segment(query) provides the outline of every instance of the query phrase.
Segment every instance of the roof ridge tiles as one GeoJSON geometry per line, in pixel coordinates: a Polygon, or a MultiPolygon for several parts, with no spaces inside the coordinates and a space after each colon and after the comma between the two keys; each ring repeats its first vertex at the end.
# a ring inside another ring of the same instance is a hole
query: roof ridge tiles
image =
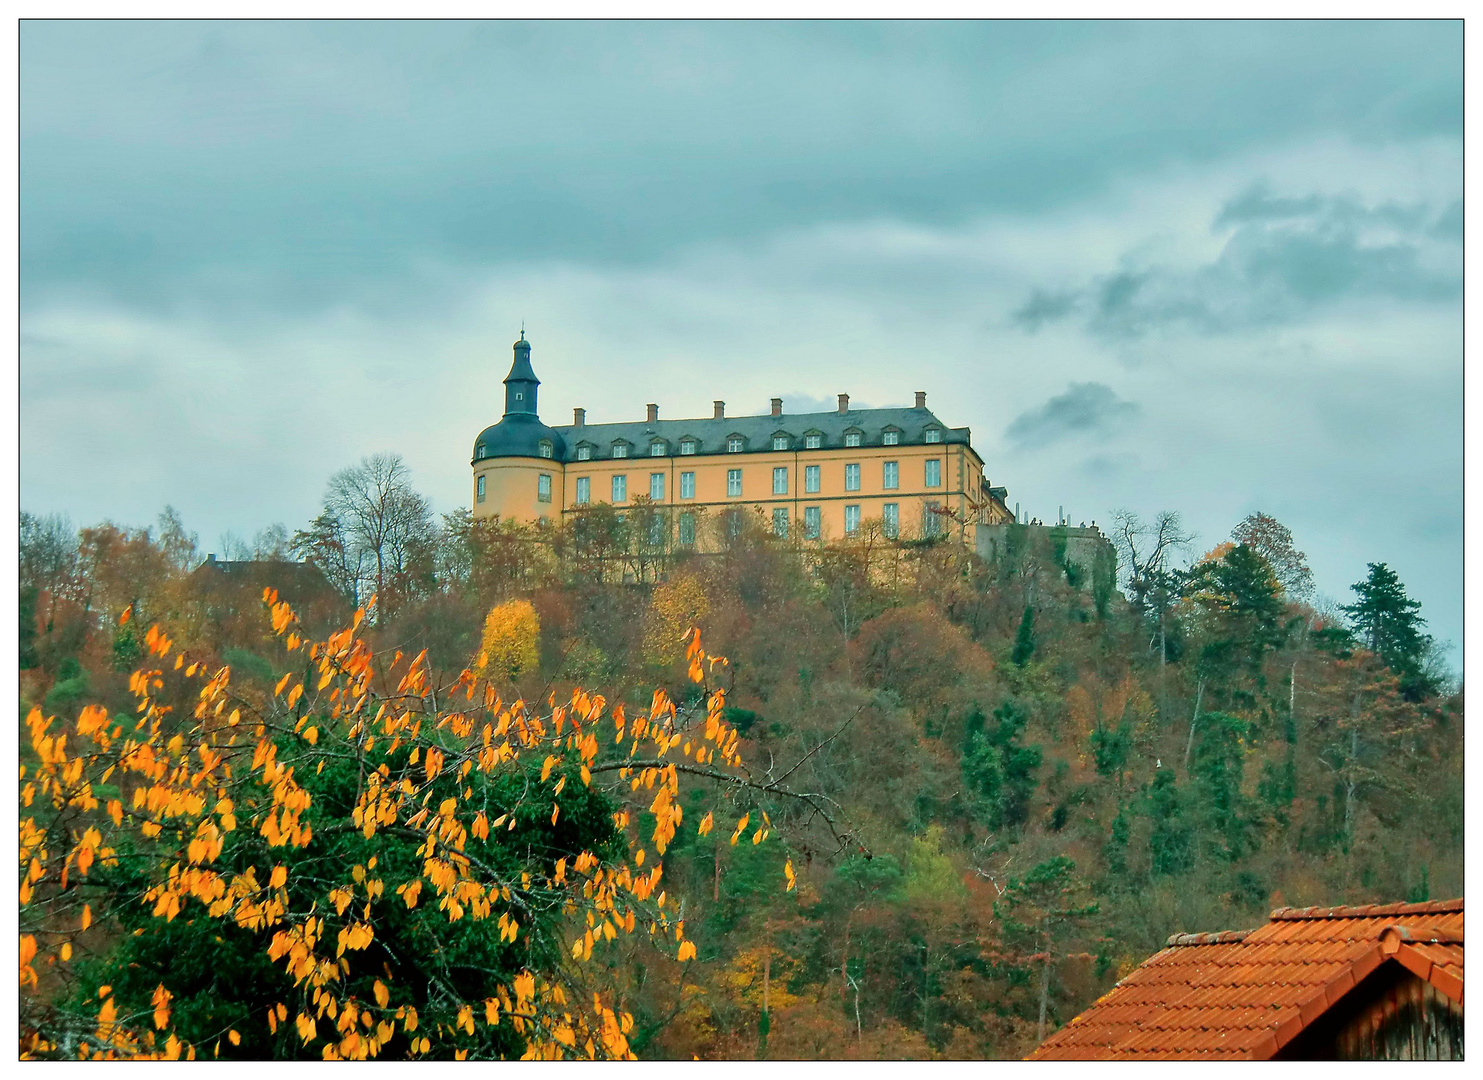
{"type": "Polygon", "coordinates": [[[1375,904],[1352,906],[1314,907],[1282,907],[1270,911],[1270,920],[1329,919],[1358,918],[1391,915],[1401,915],[1449,912],[1461,912],[1465,909],[1463,897],[1455,899],[1414,903],[1375,904]]]}
{"type": "Polygon", "coordinates": [[[1228,944],[1240,942],[1254,931],[1251,930],[1210,932],[1202,933],[1177,933],[1172,935],[1167,939],[1166,946],[1186,946],[1228,944]]]}

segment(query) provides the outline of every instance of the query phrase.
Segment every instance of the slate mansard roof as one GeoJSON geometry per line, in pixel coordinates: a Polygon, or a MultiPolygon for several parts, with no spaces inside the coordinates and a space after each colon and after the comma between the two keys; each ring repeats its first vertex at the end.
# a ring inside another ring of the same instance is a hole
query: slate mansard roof
{"type": "Polygon", "coordinates": [[[844,448],[847,432],[859,431],[863,447],[882,446],[885,431],[898,430],[900,445],[924,445],[928,428],[940,430],[942,444],[970,444],[970,428],[948,428],[928,409],[907,407],[793,414],[586,424],[548,428],[536,421],[520,440],[504,438],[499,424],[482,432],[474,447],[474,457],[538,456],[540,437],[552,441],[555,461],[576,461],[578,446],[591,446],[591,460],[610,459],[615,441],[627,442],[630,457],[650,457],[650,445],[657,439],[666,442],[665,456],[678,455],[681,440],[694,439],[696,455],[726,453],[728,440],[736,434],[744,439],[743,453],[772,451],[772,438],[779,433],[789,436],[789,449],[804,449],[804,435],[821,435],[821,449],[844,448]]]}
{"type": "Polygon", "coordinates": [[[1254,930],[1172,935],[1166,948],[1148,960],[1080,1015],[1041,1044],[1031,1059],[1106,1060],[1269,1060],[1382,964],[1395,961],[1461,1007],[1464,982],[1464,905],[1461,899],[1421,903],[1319,908],[1281,908],[1272,912],[1268,923],[1254,930]]]}

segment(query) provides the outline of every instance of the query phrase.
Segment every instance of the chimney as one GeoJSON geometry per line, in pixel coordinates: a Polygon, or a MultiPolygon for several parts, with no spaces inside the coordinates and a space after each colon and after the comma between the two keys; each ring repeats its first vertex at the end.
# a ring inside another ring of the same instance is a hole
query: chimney
{"type": "Polygon", "coordinates": [[[723,400],[715,400],[713,403],[714,408],[713,419],[719,419],[724,418],[724,406],[725,404],[723,400]]]}
{"type": "Polygon", "coordinates": [[[584,426],[585,422],[585,409],[579,407],[573,409],[573,426],[579,428],[584,426]]]}
{"type": "Polygon", "coordinates": [[[917,391],[915,394],[915,407],[919,409],[924,409],[926,406],[926,392],[922,391],[917,391]]]}
{"type": "Polygon", "coordinates": [[[841,414],[847,413],[849,408],[849,395],[845,393],[838,394],[838,412],[841,414]]]}
{"type": "Polygon", "coordinates": [[[647,422],[652,423],[657,422],[658,418],[658,407],[656,403],[649,403],[647,406],[647,422]]]}
{"type": "Polygon", "coordinates": [[[774,417],[780,417],[782,414],[782,399],[775,397],[771,399],[771,415],[774,417]]]}

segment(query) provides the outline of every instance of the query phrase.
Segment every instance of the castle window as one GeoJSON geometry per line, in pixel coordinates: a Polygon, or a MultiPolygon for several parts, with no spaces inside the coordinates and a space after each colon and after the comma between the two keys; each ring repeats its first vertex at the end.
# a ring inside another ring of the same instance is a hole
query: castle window
{"type": "Polygon", "coordinates": [[[727,473],[727,495],[735,497],[742,494],[742,469],[729,469],[727,473]]]}
{"type": "Polygon", "coordinates": [[[818,434],[809,434],[805,436],[805,449],[819,449],[821,446],[822,435],[818,434]]]}
{"type": "Polygon", "coordinates": [[[626,490],[626,475],[614,475],[611,479],[611,502],[616,504],[625,501],[627,497],[626,490]]]}
{"type": "Polygon", "coordinates": [[[896,538],[899,534],[899,503],[884,503],[882,516],[883,530],[886,536],[890,538],[896,538]]]}
{"type": "Polygon", "coordinates": [[[476,478],[476,498],[477,502],[482,503],[486,501],[486,477],[482,475],[476,478]]]}
{"type": "Polygon", "coordinates": [[[788,507],[780,507],[773,510],[772,518],[774,535],[784,539],[788,536],[788,507]]]}
{"type": "Polygon", "coordinates": [[[691,499],[695,498],[695,473],[692,471],[686,471],[680,473],[680,490],[679,494],[681,499],[691,499]]]}
{"type": "Polygon", "coordinates": [[[805,466],[805,493],[819,493],[820,489],[821,466],[815,465],[805,466]]]}
{"type": "Polygon", "coordinates": [[[925,504],[923,518],[923,537],[934,537],[940,535],[943,531],[943,523],[938,502],[929,502],[925,504]]]}
{"type": "Polygon", "coordinates": [[[692,439],[686,439],[681,441],[680,446],[680,455],[692,455],[696,453],[696,441],[692,439]]]}
{"type": "Polygon", "coordinates": [[[580,477],[576,479],[575,503],[579,505],[590,504],[590,477],[580,477]]]}
{"type": "Polygon", "coordinates": [[[577,453],[577,460],[582,461],[590,460],[591,456],[591,447],[586,445],[578,446],[577,453]]]}
{"type": "Polygon", "coordinates": [[[666,450],[666,444],[662,441],[656,441],[651,444],[650,452],[652,457],[658,457],[665,456],[666,450]]]}
{"type": "Polygon", "coordinates": [[[737,436],[728,437],[727,446],[727,453],[737,453],[742,452],[744,445],[743,437],[737,436]]]}
{"type": "Polygon", "coordinates": [[[788,469],[785,467],[777,467],[773,469],[773,494],[787,494],[788,488],[788,469]]]}
{"type": "Polygon", "coordinates": [[[859,447],[861,444],[861,433],[857,431],[853,431],[845,433],[845,447],[859,447]]]}
{"type": "Polygon", "coordinates": [[[941,459],[929,459],[924,464],[924,480],[925,486],[932,487],[941,486],[941,459]]]}
{"type": "Polygon", "coordinates": [[[481,460],[487,455],[484,447],[481,445],[476,448],[475,456],[475,460],[481,460]]]}
{"type": "Polygon", "coordinates": [[[626,458],[628,455],[628,448],[627,444],[621,442],[613,443],[611,454],[612,458],[617,459],[626,458]]]}
{"type": "Polygon", "coordinates": [[[925,433],[925,442],[931,444],[942,443],[942,433],[941,429],[935,428],[928,428],[925,433]]]}
{"type": "Polygon", "coordinates": [[[664,499],[665,489],[665,473],[650,473],[649,495],[652,501],[661,501],[664,499]]]}
{"type": "Polygon", "coordinates": [[[845,491],[860,491],[860,465],[855,463],[845,465],[845,491]]]}
{"type": "Polygon", "coordinates": [[[861,509],[859,505],[847,505],[844,509],[844,527],[847,535],[853,535],[858,532],[860,523],[861,509]]]}
{"type": "Polygon", "coordinates": [[[548,474],[540,474],[538,477],[538,489],[537,496],[539,502],[548,503],[552,501],[552,477],[548,474]]]}
{"type": "Polygon", "coordinates": [[[894,429],[885,431],[883,435],[883,445],[898,445],[900,432],[894,429]]]}
{"type": "Polygon", "coordinates": [[[789,449],[789,441],[787,435],[775,435],[772,439],[772,449],[776,451],[789,449]]]}
{"type": "Polygon", "coordinates": [[[882,485],[883,489],[897,489],[899,486],[899,467],[898,462],[892,461],[883,462],[883,472],[882,485]]]}
{"type": "Polygon", "coordinates": [[[804,508],[804,517],[805,539],[820,539],[821,529],[821,508],[817,506],[810,506],[804,508]]]}
{"type": "Polygon", "coordinates": [[[664,518],[658,513],[651,515],[648,525],[648,543],[650,547],[661,547],[664,542],[664,518]]]}
{"type": "Polygon", "coordinates": [[[553,445],[550,441],[542,440],[539,445],[539,457],[549,459],[553,457],[553,445]]]}
{"type": "Polygon", "coordinates": [[[679,543],[684,546],[693,546],[695,542],[695,514],[689,511],[680,513],[678,523],[679,543]]]}

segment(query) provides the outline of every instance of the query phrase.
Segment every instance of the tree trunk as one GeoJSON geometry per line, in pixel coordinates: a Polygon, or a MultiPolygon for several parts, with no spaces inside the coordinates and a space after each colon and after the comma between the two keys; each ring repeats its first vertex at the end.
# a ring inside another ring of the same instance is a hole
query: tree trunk
{"type": "Polygon", "coordinates": [[[1039,1002],[1037,1045],[1044,1041],[1046,1032],[1046,1023],[1051,966],[1051,953],[1046,952],[1041,975],[1039,1002]]]}
{"type": "Polygon", "coordinates": [[[1189,763],[1197,722],[1200,712],[1203,690],[1203,678],[1197,684],[1197,697],[1191,722],[1184,761],[1184,771],[1188,774],[1189,763]]]}
{"type": "Polygon", "coordinates": [[[720,894],[721,866],[721,855],[719,843],[716,849],[714,871],[713,894],[713,901],[719,902],[720,894]]]}

